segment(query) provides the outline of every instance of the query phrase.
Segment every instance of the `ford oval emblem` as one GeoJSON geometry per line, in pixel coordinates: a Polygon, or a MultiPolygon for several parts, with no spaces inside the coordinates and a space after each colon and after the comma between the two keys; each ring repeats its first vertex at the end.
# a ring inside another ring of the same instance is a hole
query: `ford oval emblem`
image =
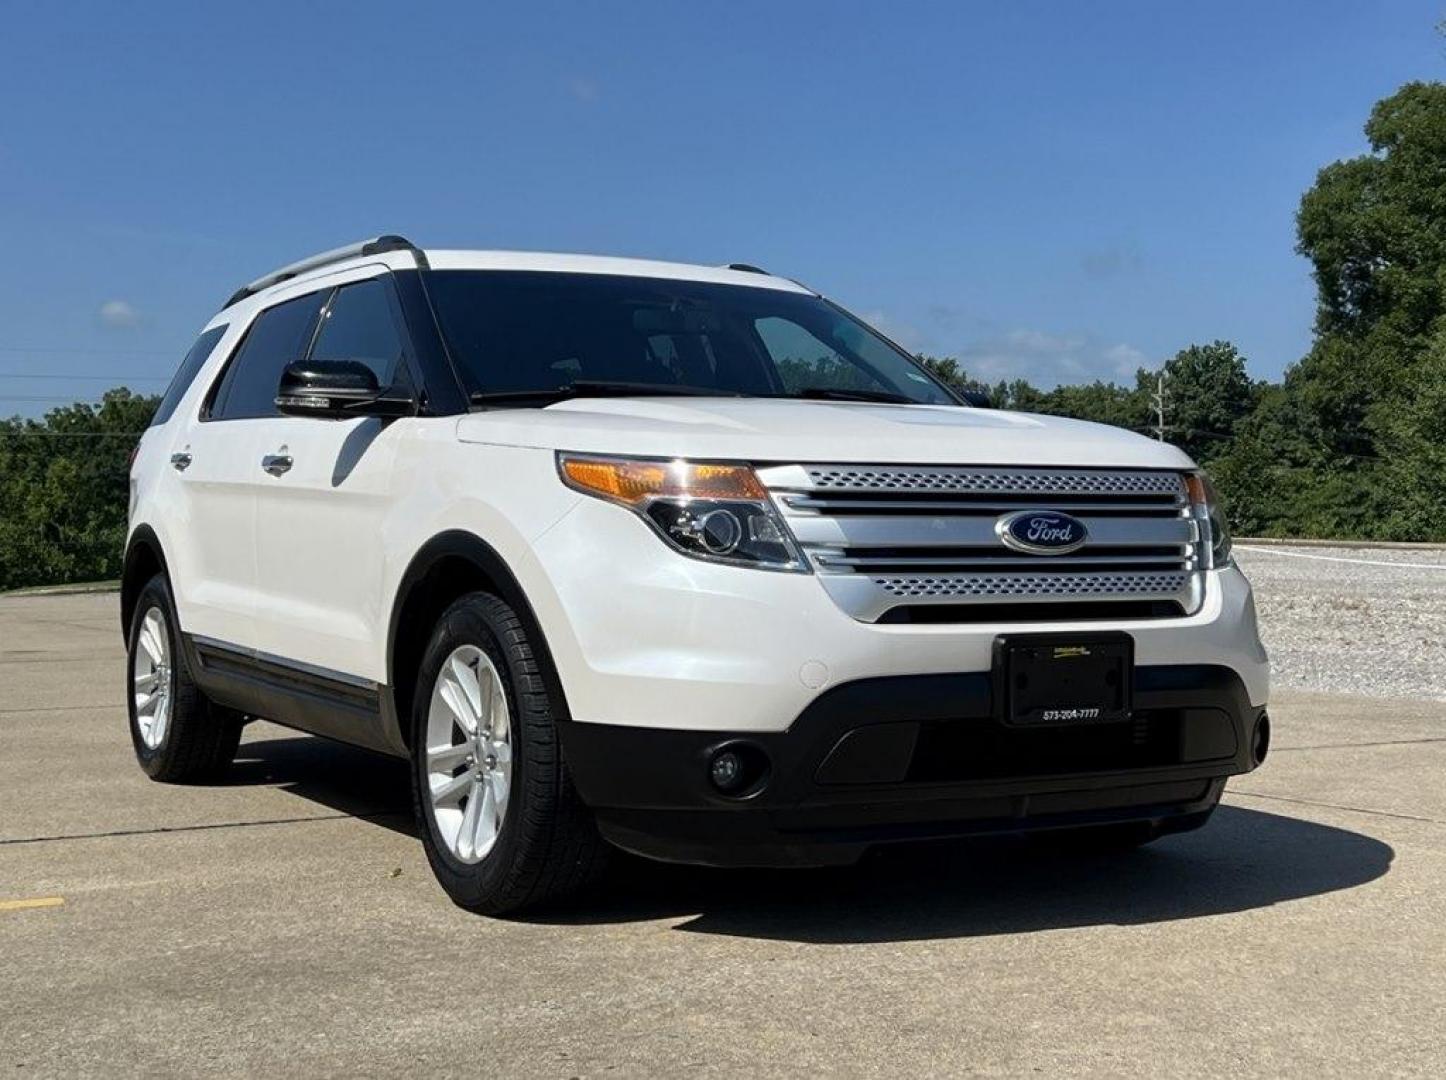
{"type": "Polygon", "coordinates": [[[1060,555],[1076,551],[1087,542],[1088,532],[1083,522],[1066,514],[1044,510],[1025,510],[1005,515],[996,522],[996,533],[1004,545],[1017,551],[1041,555],[1060,555]]]}

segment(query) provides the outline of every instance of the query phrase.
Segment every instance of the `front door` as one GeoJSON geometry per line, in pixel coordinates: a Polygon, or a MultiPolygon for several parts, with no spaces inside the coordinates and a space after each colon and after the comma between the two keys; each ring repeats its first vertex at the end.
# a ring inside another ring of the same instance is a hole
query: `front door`
{"type": "MultiPolygon", "coordinates": [[[[393,468],[398,444],[415,419],[315,419],[277,415],[265,422],[258,468],[257,508],[258,630],[264,652],[320,670],[316,673],[383,684],[387,672],[378,669],[377,635],[385,633],[388,599],[382,596],[384,537],[387,510],[394,503],[393,468]]],[[[341,283],[323,308],[310,359],[360,361],[373,368],[381,387],[413,382],[406,336],[389,274],[341,283]]]]}

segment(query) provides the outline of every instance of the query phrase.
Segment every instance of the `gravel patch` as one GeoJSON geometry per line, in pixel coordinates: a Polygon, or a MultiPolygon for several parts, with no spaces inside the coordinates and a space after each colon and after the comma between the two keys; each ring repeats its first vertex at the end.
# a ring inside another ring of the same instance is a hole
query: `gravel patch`
{"type": "Polygon", "coordinates": [[[1236,546],[1237,560],[1254,586],[1262,637],[1270,655],[1274,686],[1371,696],[1417,697],[1446,701],[1446,551],[1307,547],[1264,547],[1248,549],[1236,546]]]}

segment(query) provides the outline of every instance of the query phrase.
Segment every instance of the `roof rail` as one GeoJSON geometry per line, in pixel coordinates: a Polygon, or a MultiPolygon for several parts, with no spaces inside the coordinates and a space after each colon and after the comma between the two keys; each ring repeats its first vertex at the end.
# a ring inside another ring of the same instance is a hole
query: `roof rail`
{"type": "Polygon", "coordinates": [[[228,307],[267,288],[310,271],[355,257],[373,255],[391,251],[409,251],[414,254],[420,267],[426,268],[425,254],[410,241],[398,235],[387,234],[320,253],[282,267],[244,286],[233,293],[223,306],[228,307]]]}
{"type": "Polygon", "coordinates": [[[732,270],[744,272],[761,274],[771,276],[769,272],[755,265],[744,263],[728,263],[725,268],[732,270]]]}

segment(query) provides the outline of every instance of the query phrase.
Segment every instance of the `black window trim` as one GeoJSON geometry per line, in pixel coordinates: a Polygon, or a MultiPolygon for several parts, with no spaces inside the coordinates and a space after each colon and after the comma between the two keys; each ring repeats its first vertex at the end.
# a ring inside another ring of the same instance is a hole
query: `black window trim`
{"type": "Polygon", "coordinates": [[[184,357],[162,395],[156,411],[152,417],[149,427],[158,427],[169,423],[179,409],[183,400],[197,382],[204,368],[220,345],[230,327],[230,321],[213,326],[207,326],[201,331],[184,357]],[[183,386],[179,386],[179,393],[168,414],[163,417],[161,413],[172,390],[177,388],[184,373],[185,366],[191,355],[206,337],[212,334],[216,335],[210,347],[183,386]]]}
{"type": "Polygon", "coordinates": [[[388,312],[402,348],[402,353],[390,384],[384,390],[398,390],[401,375],[405,375],[408,383],[407,389],[424,397],[424,384],[420,379],[413,345],[393,273],[389,271],[383,274],[337,284],[320,307],[303,359],[311,360],[327,318],[338,295],[345,289],[376,281],[382,282],[387,301],[388,312]]]}
{"type": "MultiPolygon", "coordinates": [[[[323,293],[327,294],[317,309],[301,360],[309,359],[316,344],[325,316],[339,291],[349,286],[375,280],[387,280],[389,312],[403,345],[403,354],[397,370],[405,369],[415,391],[425,405],[426,392],[415,357],[415,349],[395,281],[395,272],[388,269],[382,273],[345,282],[325,285],[289,296],[260,308],[254,313],[208,387],[199,409],[197,418],[200,423],[227,422],[228,418],[216,414],[224,410],[225,398],[230,389],[227,378],[256,325],[266,313],[285,304],[323,293]]],[[[298,417],[284,417],[279,413],[274,416],[237,418],[233,419],[306,419],[298,417]]],[[[394,376],[392,387],[398,382],[394,376]]],[[[425,409],[418,415],[427,415],[425,409]]]]}
{"type": "MultiPolygon", "coordinates": [[[[229,378],[243,349],[263,316],[284,304],[326,292],[335,286],[323,286],[318,288],[286,297],[259,309],[254,312],[241,336],[232,348],[226,360],[213,380],[202,403],[198,419],[202,423],[218,423],[227,422],[228,418],[217,414],[223,411],[230,388],[229,378]]],[[[324,303],[318,306],[308,341],[308,352],[324,303]]],[[[269,419],[269,417],[234,418],[237,419],[269,419]]]]}
{"type": "Polygon", "coordinates": [[[441,331],[425,278],[426,263],[421,263],[418,268],[392,271],[391,278],[412,349],[419,389],[419,416],[465,415],[469,410],[468,387],[441,331]]]}

